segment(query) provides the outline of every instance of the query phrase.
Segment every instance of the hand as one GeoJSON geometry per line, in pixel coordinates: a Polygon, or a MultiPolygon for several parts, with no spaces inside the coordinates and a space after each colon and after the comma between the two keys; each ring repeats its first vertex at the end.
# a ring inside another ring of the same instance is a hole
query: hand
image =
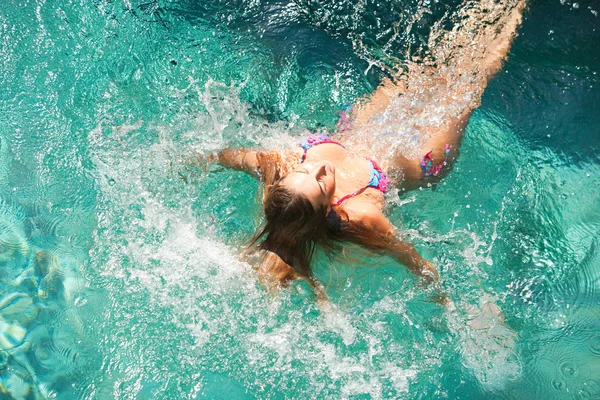
{"type": "Polygon", "coordinates": [[[183,165],[183,171],[178,172],[178,174],[185,183],[189,183],[189,180],[196,177],[202,173],[206,173],[210,172],[210,166],[220,159],[216,152],[199,152],[194,155],[186,157],[179,160],[179,163],[183,165]]]}
{"type": "Polygon", "coordinates": [[[431,296],[435,303],[441,306],[445,306],[449,308],[453,306],[452,301],[444,291],[439,281],[439,274],[436,267],[430,261],[423,259],[420,264],[421,270],[421,276],[426,283],[429,289],[436,292],[431,296]]]}
{"type": "Polygon", "coordinates": [[[421,277],[425,280],[427,284],[436,283],[439,279],[439,274],[435,266],[429,261],[423,258],[420,263],[420,273],[421,277]]]}
{"type": "Polygon", "coordinates": [[[432,296],[433,301],[438,305],[443,306],[447,306],[449,309],[453,303],[445,292],[441,291],[441,288],[437,288],[440,290],[432,296]]]}

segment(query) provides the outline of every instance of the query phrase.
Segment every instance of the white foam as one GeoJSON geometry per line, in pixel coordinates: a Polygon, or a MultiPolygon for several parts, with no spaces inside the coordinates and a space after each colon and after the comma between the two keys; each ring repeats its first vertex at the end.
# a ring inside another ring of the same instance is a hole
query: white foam
{"type": "MultiPolygon", "coordinates": [[[[130,166],[141,150],[137,144],[124,137],[118,147],[109,146],[115,139],[99,135],[97,130],[89,135],[97,164],[103,200],[100,206],[99,226],[102,230],[95,238],[97,248],[108,247],[106,263],[99,268],[105,277],[122,281],[128,293],[147,292],[157,313],[170,312],[173,326],[184,330],[194,341],[194,354],[210,357],[215,352],[229,351],[239,355],[228,361],[221,360],[221,367],[234,376],[258,386],[262,378],[254,375],[261,370],[282,377],[300,376],[314,385],[322,385],[324,381],[337,382],[345,395],[368,394],[375,398],[385,398],[384,390],[407,391],[410,380],[416,375],[416,369],[403,364],[401,346],[389,352],[376,336],[386,327],[363,316],[352,316],[333,306],[319,312],[310,296],[309,301],[290,308],[294,291],[284,291],[279,298],[273,298],[260,287],[250,266],[238,260],[238,250],[221,242],[212,230],[204,228],[203,215],[196,215],[191,208],[193,192],[182,190],[172,191],[160,182],[169,176],[168,168],[159,168],[162,162],[168,165],[168,158],[154,157],[153,166],[156,175],[143,178],[144,171],[130,166]],[[360,341],[367,343],[367,349],[352,356],[345,355],[345,348],[360,341]],[[127,242],[124,248],[113,247],[112,242],[127,242]],[[373,357],[384,360],[376,366],[371,364],[373,357]],[[308,319],[304,316],[312,313],[322,316],[308,319]],[[114,178],[114,183],[105,178],[106,174],[114,178]],[[276,364],[269,362],[276,353],[276,364]],[[128,267],[122,266],[126,256],[128,267]]],[[[159,142],[152,145],[153,153],[164,154],[164,148],[173,148],[172,144],[159,142]]],[[[182,362],[198,366],[202,359],[186,357],[182,362]]],[[[112,131],[118,135],[130,128],[126,127],[112,131]]],[[[126,293],[119,293],[118,297],[127,297],[126,293]]],[[[335,393],[336,388],[324,388],[335,393]]]]}

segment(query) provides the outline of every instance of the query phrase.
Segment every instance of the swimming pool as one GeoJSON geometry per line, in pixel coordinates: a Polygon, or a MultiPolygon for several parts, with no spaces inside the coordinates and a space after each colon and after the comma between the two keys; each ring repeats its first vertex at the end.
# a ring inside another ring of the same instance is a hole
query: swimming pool
{"type": "Polygon", "coordinates": [[[210,174],[185,171],[178,162],[196,150],[212,150],[228,145],[290,145],[309,130],[334,128],[339,110],[374,90],[397,55],[420,40],[432,18],[461,5],[410,1],[158,1],[8,1],[0,13],[0,383],[3,397],[24,398],[440,398],[463,399],[600,398],[600,276],[599,103],[598,6],[592,1],[532,1],[504,69],[490,84],[467,129],[458,163],[442,184],[389,198],[389,216],[420,251],[439,266],[445,290],[457,305],[452,314],[431,303],[429,295],[406,270],[390,261],[352,250],[350,259],[320,257],[314,272],[326,286],[332,310],[319,310],[307,285],[299,283],[275,297],[264,292],[250,267],[237,257],[259,222],[257,183],[242,174],[216,169],[210,174]]]}

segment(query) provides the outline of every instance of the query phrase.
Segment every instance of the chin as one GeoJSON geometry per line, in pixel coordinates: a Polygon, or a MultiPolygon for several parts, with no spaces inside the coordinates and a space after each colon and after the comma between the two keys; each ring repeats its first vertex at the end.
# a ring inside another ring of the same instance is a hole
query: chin
{"type": "Polygon", "coordinates": [[[327,172],[333,175],[335,174],[335,167],[332,163],[325,161],[324,164],[326,167],[327,172]]]}

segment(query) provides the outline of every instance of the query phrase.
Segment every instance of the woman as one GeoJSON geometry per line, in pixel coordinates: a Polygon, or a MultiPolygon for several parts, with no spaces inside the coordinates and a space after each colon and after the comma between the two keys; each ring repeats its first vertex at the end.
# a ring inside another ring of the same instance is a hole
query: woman
{"type": "Polygon", "coordinates": [[[316,287],[310,262],[317,247],[330,251],[344,243],[354,243],[381,254],[390,256],[430,284],[440,279],[435,265],[420,256],[412,245],[396,237],[396,229],[384,215],[384,193],[390,184],[405,190],[426,186],[443,178],[457,157],[462,135],[472,112],[477,106],[488,80],[500,69],[520,22],[524,2],[507,0],[498,3],[482,1],[478,11],[470,8],[460,28],[450,32],[436,43],[431,55],[432,62],[407,63],[407,72],[383,83],[366,101],[355,105],[349,115],[343,114],[335,134],[330,137],[313,135],[296,148],[280,151],[239,148],[223,150],[214,157],[222,166],[251,174],[264,183],[264,202],[265,222],[252,242],[251,248],[259,251],[262,257],[259,270],[270,283],[285,284],[295,279],[305,279],[316,287]],[[393,142],[380,139],[389,130],[415,133],[410,141],[393,142]],[[442,56],[450,47],[452,56],[442,56]],[[415,145],[419,147],[417,156],[415,145]]]}

